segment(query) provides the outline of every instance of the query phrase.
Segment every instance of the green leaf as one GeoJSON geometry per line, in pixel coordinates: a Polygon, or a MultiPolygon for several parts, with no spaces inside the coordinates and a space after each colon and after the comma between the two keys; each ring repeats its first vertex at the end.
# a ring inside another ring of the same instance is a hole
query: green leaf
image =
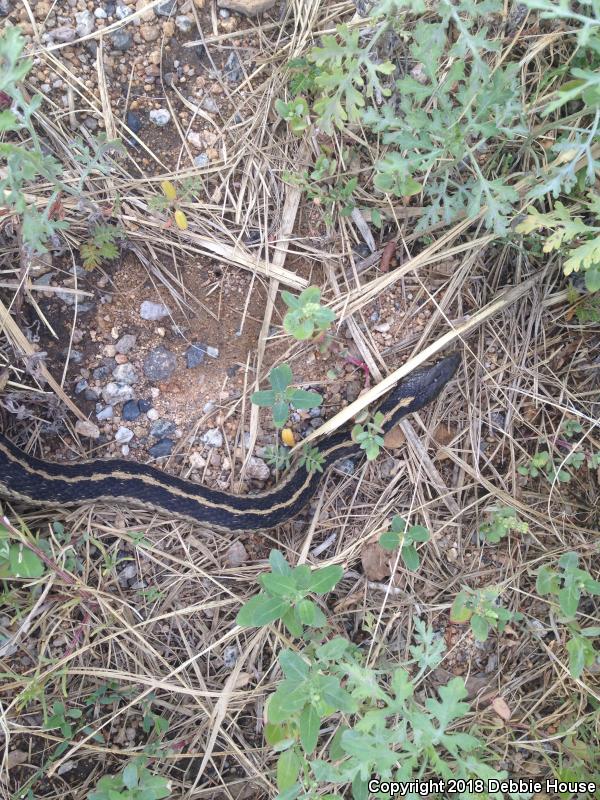
{"type": "Polygon", "coordinates": [[[321,405],[323,401],[322,396],[317,393],[300,389],[294,389],[290,392],[288,392],[287,397],[290,402],[299,410],[306,410],[321,405]]]}
{"type": "Polygon", "coordinates": [[[271,407],[274,405],[276,398],[276,393],[272,390],[260,390],[252,393],[251,398],[251,402],[255,405],[262,407],[271,407]]]}
{"type": "Polygon", "coordinates": [[[430,538],[429,530],[424,526],[420,525],[413,525],[408,531],[407,538],[415,542],[419,542],[421,543],[428,542],[430,538]]]}
{"type": "Polygon", "coordinates": [[[303,658],[296,652],[289,650],[282,650],[279,654],[278,659],[286,678],[299,682],[303,681],[309,676],[309,666],[303,658]]]}
{"type": "Polygon", "coordinates": [[[284,680],[268,700],[267,709],[267,717],[270,722],[275,723],[288,723],[293,715],[301,711],[307,700],[307,686],[305,682],[296,685],[292,681],[284,680]]]}
{"type": "Polygon", "coordinates": [[[585,647],[585,641],[578,637],[572,637],[566,646],[569,657],[569,671],[574,678],[579,679],[584,669],[586,652],[585,647]]]}
{"type": "Polygon", "coordinates": [[[313,571],[311,578],[310,590],[316,594],[324,594],[332,590],[338,582],[343,576],[343,570],[341,566],[337,565],[331,565],[313,571]]]}
{"type": "Polygon", "coordinates": [[[401,557],[407,569],[414,571],[418,569],[420,563],[420,559],[417,551],[413,545],[407,545],[401,548],[401,557]]]}
{"type": "Polygon", "coordinates": [[[450,611],[450,622],[460,624],[470,621],[473,611],[468,607],[469,595],[466,591],[461,591],[455,598],[450,611]]]}
{"type": "Polygon", "coordinates": [[[291,294],[289,291],[283,290],[281,294],[283,300],[288,307],[292,309],[296,309],[300,308],[300,303],[297,297],[291,294]]]}
{"type": "Polygon", "coordinates": [[[471,618],[470,624],[473,634],[477,640],[483,642],[487,640],[490,629],[490,625],[486,618],[476,613],[471,618]]]}
{"type": "Polygon", "coordinates": [[[44,574],[45,568],[44,564],[38,556],[21,543],[16,544],[11,544],[9,550],[9,562],[10,576],[18,578],[37,578],[44,574]]]}
{"type": "Polygon", "coordinates": [[[339,661],[346,652],[350,646],[350,642],[345,638],[341,636],[338,636],[318,647],[316,653],[318,658],[322,660],[335,661],[339,661]]]}
{"type": "Polygon", "coordinates": [[[278,394],[283,394],[286,388],[291,384],[293,377],[292,370],[288,364],[282,364],[272,369],[269,375],[269,380],[274,391],[278,394]]]}
{"type": "Polygon", "coordinates": [[[557,573],[553,570],[546,566],[542,566],[538,571],[536,581],[536,590],[539,595],[543,596],[549,594],[553,594],[558,592],[559,582],[557,573]]]}
{"type": "Polygon", "coordinates": [[[260,627],[283,617],[290,608],[290,602],[283,599],[270,597],[262,593],[260,593],[245,603],[238,613],[236,619],[236,623],[242,627],[260,627]]]}
{"type": "Polygon", "coordinates": [[[303,625],[312,626],[315,621],[317,608],[314,602],[308,599],[303,599],[297,605],[297,613],[299,619],[303,625]]]}
{"type": "Polygon", "coordinates": [[[277,428],[283,428],[287,421],[289,416],[289,407],[287,402],[282,400],[274,403],[273,406],[273,422],[277,428]]]}
{"type": "Polygon", "coordinates": [[[317,743],[320,729],[320,719],[316,710],[312,705],[308,704],[304,708],[301,713],[299,722],[300,734],[300,740],[306,754],[309,755],[314,751],[317,743]]]}
{"type": "Polygon", "coordinates": [[[269,563],[274,574],[285,575],[291,575],[292,569],[281,552],[275,549],[271,549],[269,556],[269,563]]]}
{"type": "Polygon", "coordinates": [[[290,600],[294,598],[296,594],[296,588],[295,583],[290,575],[283,575],[268,573],[260,576],[260,582],[264,589],[270,594],[279,598],[286,598],[290,600]]]}
{"type": "Polygon", "coordinates": [[[600,291],[600,266],[590,266],[585,273],[585,282],[586,288],[590,293],[600,291]]]}
{"type": "Polygon", "coordinates": [[[577,585],[573,582],[564,586],[558,593],[558,599],[559,605],[564,615],[568,617],[573,617],[576,615],[581,593],[577,585]]]}
{"type": "Polygon", "coordinates": [[[302,761],[294,749],[290,749],[280,754],[277,764],[277,787],[280,792],[287,791],[293,787],[299,775],[302,761]]]}
{"type": "Polygon", "coordinates": [[[389,530],[381,535],[379,539],[379,544],[384,550],[388,551],[392,551],[396,549],[400,543],[400,537],[398,533],[393,531],[394,530],[389,530]]]}
{"type": "Polygon", "coordinates": [[[122,781],[125,787],[129,789],[134,789],[138,784],[138,767],[136,762],[130,762],[124,769],[122,775],[122,781]]]}

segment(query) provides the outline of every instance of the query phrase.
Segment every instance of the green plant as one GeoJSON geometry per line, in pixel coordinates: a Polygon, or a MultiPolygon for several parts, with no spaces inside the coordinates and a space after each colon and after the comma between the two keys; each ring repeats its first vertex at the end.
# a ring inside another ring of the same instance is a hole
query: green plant
{"type": "MultiPolygon", "coordinates": [[[[186,215],[180,208],[180,204],[184,202],[190,202],[199,191],[199,183],[197,178],[192,177],[184,179],[179,183],[179,191],[171,181],[166,180],[161,182],[162,195],[155,195],[148,201],[148,206],[151,210],[160,212],[171,211],[173,215],[172,219],[180,230],[186,230],[188,227],[188,221],[186,215]]],[[[168,225],[172,224],[170,219],[168,225]]]]}
{"type": "Polygon", "coordinates": [[[290,468],[291,455],[289,448],[279,444],[265,447],[264,454],[264,461],[278,471],[284,471],[290,468]]]}
{"type": "Polygon", "coordinates": [[[309,473],[316,471],[323,472],[323,466],[325,459],[324,455],[320,453],[318,447],[305,444],[303,447],[299,462],[300,466],[304,466],[309,473]]]}
{"type": "Polygon", "coordinates": [[[283,322],[284,331],[300,341],[312,338],[314,334],[325,331],[335,319],[335,314],[327,308],[320,305],[321,292],[318,286],[311,286],[306,289],[297,297],[286,291],[282,291],[282,298],[290,310],[285,315],[283,322]]]}
{"type": "Polygon", "coordinates": [[[340,205],[340,216],[349,216],[355,208],[354,193],[358,184],[358,178],[354,177],[346,179],[342,179],[337,176],[338,168],[338,161],[332,158],[325,152],[321,152],[311,170],[305,170],[301,173],[284,172],[283,178],[287,182],[302,189],[313,203],[322,209],[325,222],[332,225],[334,208],[340,205]]]}
{"type": "Polygon", "coordinates": [[[275,103],[275,109],[279,114],[289,125],[293,133],[297,135],[302,135],[310,125],[309,112],[309,107],[304,97],[297,96],[287,103],[279,99],[275,103]]]}
{"type": "Polygon", "coordinates": [[[481,526],[479,530],[479,535],[482,540],[495,544],[499,542],[511,531],[517,532],[523,534],[528,532],[529,528],[528,523],[520,520],[515,510],[509,506],[490,506],[486,511],[489,520],[481,526]]]}
{"type": "Polygon", "coordinates": [[[414,570],[418,569],[420,562],[419,555],[415,545],[418,543],[428,542],[430,538],[429,531],[423,525],[412,525],[409,527],[404,519],[398,515],[393,516],[390,529],[381,535],[378,542],[383,549],[390,551],[400,548],[400,555],[407,569],[414,570]]]}
{"type": "Polygon", "coordinates": [[[74,734],[73,725],[73,721],[81,719],[83,713],[81,709],[75,708],[67,709],[63,702],[54,702],[52,708],[52,715],[47,718],[44,725],[45,730],[59,729],[62,736],[66,739],[71,740],[74,734]]]}
{"type": "Polygon", "coordinates": [[[576,616],[582,595],[600,595],[600,582],[592,578],[588,572],[579,567],[579,558],[576,552],[568,552],[561,555],[558,561],[559,572],[544,564],[537,572],[536,591],[542,596],[551,595],[556,597],[562,616],[562,621],[566,623],[571,637],[566,646],[569,658],[569,669],[574,678],[579,678],[585,668],[591,667],[595,662],[599,654],[593,647],[592,639],[600,636],[600,626],[593,626],[583,629],[576,623],[576,616]]]}
{"type": "Polygon", "coordinates": [[[287,363],[272,369],[269,375],[269,381],[273,387],[269,390],[257,391],[251,395],[251,402],[260,407],[268,407],[272,409],[273,421],[277,428],[282,428],[287,421],[290,411],[290,404],[300,410],[307,410],[322,403],[322,397],[317,393],[304,390],[291,386],[293,378],[292,370],[287,363]]]}
{"type": "Polygon", "coordinates": [[[384,419],[384,415],[380,412],[376,412],[373,417],[372,421],[363,424],[358,423],[353,426],[351,434],[353,440],[360,445],[361,449],[365,451],[366,456],[368,460],[374,460],[379,454],[380,450],[384,445],[383,430],[382,426],[384,419]]]}
{"type": "MultiPolygon", "coordinates": [[[[39,556],[22,540],[11,542],[16,536],[12,531],[0,524],[0,580],[15,578],[33,579],[41,577],[45,571],[45,565],[39,556]]],[[[27,530],[26,534],[30,535],[27,530]]]]}
{"type": "Polygon", "coordinates": [[[545,253],[559,250],[568,256],[564,262],[563,269],[565,276],[580,271],[584,274],[586,288],[590,292],[600,291],[600,195],[590,191],[587,202],[582,201],[566,206],[560,201],[556,202],[552,211],[545,213],[539,212],[533,207],[528,207],[528,216],[517,226],[516,231],[525,235],[541,231],[549,231],[550,235],[546,239],[542,248],[545,253]],[[577,207],[581,211],[576,215],[577,207]],[[596,224],[591,224],[591,218],[596,224]]]}
{"type": "Polygon", "coordinates": [[[119,774],[110,776],[103,776],[99,781],[95,789],[88,794],[88,800],[161,800],[171,795],[171,784],[165,777],[153,774],[140,759],[129,762],[119,774]]]}
{"type": "Polygon", "coordinates": [[[519,612],[512,612],[498,604],[498,600],[503,591],[501,586],[495,585],[476,590],[465,586],[456,596],[451,608],[450,617],[451,622],[461,624],[469,622],[474,636],[478,641],[486,641],[491,629],[503,632],[508,622],[519,621],[524,616],[519,612]]]}
{"type": "Polygon", "coordinates": [[[89,241],[81,245],[80,250],[83,266],[85,269],[90,271],[99,266],[104,261],[108,261],[113,260],[118,257],[119,251],[116,243],[123,233],[118,227],[112,225],[102,224],[94,228],[89,241]]]}
{"type": "Polygon", "coordinates": [[[342,577],[343,571],[340,566],[332,565],[320,569],[312,570],[306,563],[292,568],[278,551],[272,550],[268,559],[273,572],[260,575],[261,592],[244,604],[237,616],[237,624],[243,627],[263,626],[280,618],[293,636],[301,636],[305,626],[321,627],[326,624],[325,616],[319,607],[307,597],[310,593],[320,595],[329,592],[342,577]]]}

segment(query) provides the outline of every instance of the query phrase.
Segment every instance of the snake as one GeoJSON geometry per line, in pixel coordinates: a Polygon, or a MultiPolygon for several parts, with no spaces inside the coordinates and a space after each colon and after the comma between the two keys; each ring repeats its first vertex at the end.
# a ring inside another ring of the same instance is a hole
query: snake
{"type": "MultiPolygon", "coordinates": [[[[346,425],[324,436],[319,440],[320,470],[308,471],[299,458],[295,459],[278,483],[264,491],[245,495],[230,494],[165,472],[150,465],[122,459],[97,459],[75,464],[68,464],[42,460],[23,451],[4,435],[0,433],[0,495],[35,506],[77,507],[88,502],[105,502],[148,509],[220,531],[236,532],[269,530],[293,518],[306,506],[317,491],[323,477],[336,462],[365,454],[360,445],[351,438],[351,425],[346,425]]],[[[385,435],[402,419],[435,400],[457,370],[460,360],[459,353],[452,353],[430,367],[415,370],[394,386],[376,408],[384,417],[380,425],[385,435]]]]}

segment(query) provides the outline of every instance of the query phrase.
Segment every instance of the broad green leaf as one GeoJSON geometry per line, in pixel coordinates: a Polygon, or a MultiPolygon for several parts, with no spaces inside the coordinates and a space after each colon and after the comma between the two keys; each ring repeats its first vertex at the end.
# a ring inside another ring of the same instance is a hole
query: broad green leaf
{"type": "Polygon", "coordinates": [[[559,591],[558,596],[559,605],[564,615],[568,617],[573,617],[576,615],[581,593],[577,585],[574,583],[567,584],[559,591]]]}
{"type": "Polygon", "coordinates": [[[242,627],[260,627],[283,617],[290,608],[290,602],[283,599],[270,597],[262,593],[260,593],[245,603],[238,613],[236,619],[236,623],[242,627]]]}
{"type": "Polygon", "coordinates": [[[310,339],[314,332],[314,323],[311,319],[303,318],[301,310],[287,313],[284,318],[283,325],[285,332],[300,341],[304,341],[310,339]]]}
{"type": "Polygon", "coordinates": [[[400,543],[400,537],[398,533],[393,531],[394,530],[389,530],[381,535],[379,539],[379,544],[384,550],[388,551],[392,551],[396,549],[400,543]]]}
{"type": "Polygon", "coordinates": [[[315,749],[318,739],[320,727],[320,719],[316,710],[312,705],[308,704],[304,708],[301,713],[299,722],[300,734],[300,740],[306,754],[310,755],[315,749]]]}
{"type": "Polygon", "coordinates": [[[298,637],[302,636],[303,628],[297,616],[296,609],[295,607],[291,607],[282,617],[282,621],[285,625],[292,636],[298,637]]]}
{"type": "Polygon", "coordinates": [[[303,624],[309,626],[314,625],[317,609],[313,601],[306,599],[302,599],[297,605],[297,609],[298,617],[303,624]]]}
{"type": "Polygon", "coordinates": [[[553,570],[546,566],[542,566],[538,571],[536,581],[536,590],[539,595],[543,596],[548,594],[557,592],[559,587],[559,582],[557,573],[553,570]]]}
{"type": "Polygon", "coordinates": [[[345,638],[340,636],[336,636],[331,640],[319,646],[316,651],[318,658],[322,660],[337,661],[344,655],[350,646],[350,642],[345,638]]]}
{"type": "Polygon", "coordinates": [[[286,423],[289,416],[289,407],[287,402],[282,400],[280,401],[276,401],[273,405],[273,411],[272,409],[274,425],[278,428],[282,428],[286,423]]]}
{"type": "Polygon", "coordinates": [[[129,789],[134,789],[138,784],[138,767],[135,762],[131,762],[124,768],[122,776],[122,781],[125,787],[129,789]]]}
{"type": "Polygon", "coordinates": [[[267,717],[270,722],[275,723],[287,723],[293,715],[301,711],[307,700],[307,692],[308,688],[305,682],[300,684],[296,684],[291,681],[286,680],[281,683],[277,689],[269,698],[267,708],[267,717]]]}
{"type": "Polygon", "coordinates": [[[251,402],[255,405],[262,407],[271,407],[274,405],[276,398],[275,392],[272,390],[263,390],[252,393],[251,398],[251,402]]]}
{"type": "Polygon", "coordinates": [[[569,671],[574,678],[579,679],[585,667],[585,657],[586,653],[585,648],[585,641],[578,637],[572,637],[566,646],[569,657],[569,671]]]}
{"type": "Polygon", "coordinates": [[[407,535],[407,538],[417,542],[428,542],[430,537],[428,529],[424,526],[420,525],[414,525],[409,528],[407,535]]]}
{"type": "Polygon", "coordinates": [[[37,578],[44,574],[45,569],[44,564],[38,556],[21,543],[16,544],[11,544],[9,550],[9,567],[11,576],[19,578],[37,578]]]}
{"type": "Polygon", "coordinates": [[[295,583],[291,575],[283,575],[271,573],[267,573],[260,576],[260,582],[264,589],[270,594],[280,598],[286,598],[291,600],[295,597],[296,593],[295,583]]]}
{"type": "Polygon", "coordinates": [[[332,590],[338,582],[343,576],[343,568],[338,565],[330,565],[313,571],[311,578],[310,590],[317,594],[324,594],[332,590]]]}
{"type": "Polygon", "coordinates": [[[296,309],[300,307],[300,303],[297,297],[291,294],[289,291],[283,290],[281,294],[283,300],[288,307],[292,309],[296,309]]]}
{"type": "Polygon", "coordinates": [[[279,743],[286,740],[288,734],[283,725],[270,722],[267,722],[264,728],[264,734],[266,742],[272,747],[274,747],[279,743]]]}
{"type": "Polygon", "coordinates": [[[568,570],[577,569],[579,562],[579,558],[576,552],[569,551],[561,555],[558,561],[558,565],[564,570],[568,570]]]}
{"type": "Polygon", "coordinates": [[[472,617],[470,623],[473,634],[477,640],[483,642],[487,640],[490,629],[490,624],[485,617],[484,617],[476,613],[472,617]]]}
{"type": "Polygon", "coordinates": [[[286,388],[291,384],[293,377],[292,370],[288,364],[282,364],[272,369],[269,375],[269,380],[274,391],[278,394],[283,394],[286,388]]]}
{"type": "Polygon", "coordinates": [[[303,681],[309,676],[309,666],[303,658],[296,652],[289,650],[284,650],[279,653],[278,659],[286,678],[298,682],[303,681]]]}
{"type": "Polygon", "coordinates": [[[351,713],[355,710],[356,706],[355,702],[349,693],[341,687],[338,679],[332,676],[322,676],[320,684],[321,692],[324,700],[335,709],[343,712],[351,713]]]}
{"type": "Polygon", "coordinates": [[[420,559],[417,551],[413,545],[407,545],[401,548],[401,557],[407,569],[414,571],[418,569],[420,563],[420,559]]]}
{"type": "Polygon", "coordinates": [[[271,549],[269,556],[269,563],[274,574],[285,575],[289,575],[292,571],[292,569],[281,552],[275,549],[271,549]]]}
{"type": "Polygon", "coordinates": [[[277,787],[280,792],[284,792],[294,786],[300,772],[301,764],[301,760],[295,750],[291,749],[282,753],[279,757],[277,764],[277,787]]]}
{"type": "Polygon", "coordinates": [[[312,575],[312,571],[309,565],[305,564],[301,564],[293,568],[292,575],[296,585],[301,590],[309,590],[311,583],[312,575]]]}
{"type": "Polygon", "coordinates": [[[317,393],[301,389],[294,389],[287,394],[288,399],[298,410],[307,410],[321,405],[323,401],[322,396],[317,393]]]}
{"type": "Polygon", "coordinates": [[[450,611],[450,622],[460,624],[467,622],[471,619],[473,611],[468,606],[469,596],[466,591],[461,591],[455,598],[450,611]]]}

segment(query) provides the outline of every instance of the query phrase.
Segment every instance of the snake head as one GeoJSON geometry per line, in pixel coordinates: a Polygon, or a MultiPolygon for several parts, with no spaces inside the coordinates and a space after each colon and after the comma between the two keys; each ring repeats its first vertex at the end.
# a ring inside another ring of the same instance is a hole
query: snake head
{"type": "Polygon", "coordinates": [[[403,417],[419,410],[435,399],[455,373],[460,363],[461,358],[460,353],[456,352],[445,357],[431,367],[416,369],[406,377],[386,399],[379,409],[389,416],[384,427],[387,431],[403,417]]]}

